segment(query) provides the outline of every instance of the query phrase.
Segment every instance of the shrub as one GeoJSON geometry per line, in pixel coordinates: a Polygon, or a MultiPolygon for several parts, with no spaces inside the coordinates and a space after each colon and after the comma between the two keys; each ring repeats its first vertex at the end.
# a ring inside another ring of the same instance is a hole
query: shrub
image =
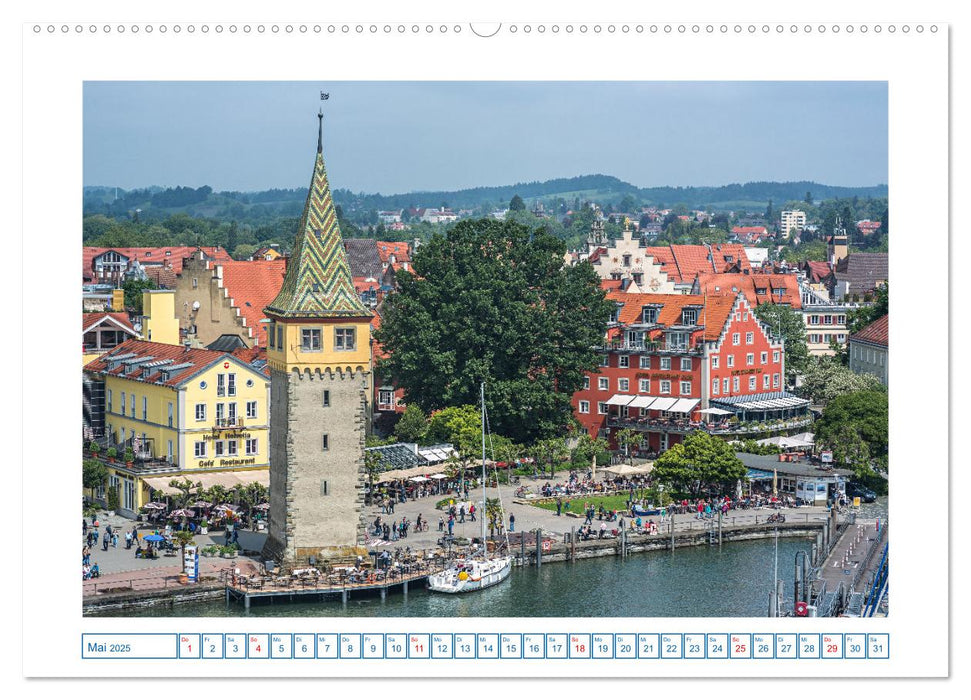
{"type": "Polygon", "coordinates": [[[120,506],[119,490],[117,486],[108,487],[107,494],[107,507],[109,511],[117,511],[120,506]]]}
{"type": "Polygon", "coordinates": [[[89,449],[91,453],[97,455],[100,451],[100,445],[95,441],[91,441],[90,446],[89,444],[89,449]]]}
{"type": "Polygon", "coordinates": [[[106,453],[106,454],[109,459],[113,459],[117,457],[117,449],[114,447],[109,447],[106,453]]]}

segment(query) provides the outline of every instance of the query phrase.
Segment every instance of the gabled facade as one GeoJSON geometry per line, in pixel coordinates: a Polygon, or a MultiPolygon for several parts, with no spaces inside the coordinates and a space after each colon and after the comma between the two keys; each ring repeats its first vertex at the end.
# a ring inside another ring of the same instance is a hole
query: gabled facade
{"type": "Polygon", "coordinates": [[[643,435],[641,451],[656,454],[681,441],[690,431],[701,430],[728,436],[758,435],[769,430],[805,427],[808,402],[784,392],[784,347],[781,339],[775,339],[756,317],[744,296],[712,296],[631,294],[612,292],[607,296],[617,304],[602,351],[599,371],[586,374],[585,387],[573,396],[574,415],[592,436],[605,436],[615,448],[617,431],[630,427],[643,435]]]}

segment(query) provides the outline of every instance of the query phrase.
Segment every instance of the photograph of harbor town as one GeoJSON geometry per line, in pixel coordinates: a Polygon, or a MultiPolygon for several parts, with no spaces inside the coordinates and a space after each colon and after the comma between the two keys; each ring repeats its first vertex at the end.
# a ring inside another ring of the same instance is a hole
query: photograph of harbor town
{"type": "Polygon", "coordinates": [[[889,614],[888,495],[888,96],[885,82],[320,82],[87,82],[84,87],[84,182],[82,219],[82,609],[85,616],[278,617],[869,617],[889,614]]]}

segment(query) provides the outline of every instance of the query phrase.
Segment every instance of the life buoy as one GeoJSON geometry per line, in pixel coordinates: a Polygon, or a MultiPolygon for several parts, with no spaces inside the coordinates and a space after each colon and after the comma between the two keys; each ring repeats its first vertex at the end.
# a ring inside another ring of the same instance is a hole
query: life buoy
{"type": "Polygon", "coordinates": [[[468,579],[469,578],[469,574],[465,571],[461,571],[458,575],[458,579],[462,581],[464,581],[468,579]]]}
{"type": "Polygon", "coordinates": [[[551,551],[551,546],[552,542],[548,540],[544,540],[542,543],[542,551],[547,552],[551,551]]]}
{"type": "Polygon", "coordinates": [[[808,607],[807,603],[803,601],[799,601],[795,607],[795,612],[796,616],[804,617],[808,615],[808,607]]]}

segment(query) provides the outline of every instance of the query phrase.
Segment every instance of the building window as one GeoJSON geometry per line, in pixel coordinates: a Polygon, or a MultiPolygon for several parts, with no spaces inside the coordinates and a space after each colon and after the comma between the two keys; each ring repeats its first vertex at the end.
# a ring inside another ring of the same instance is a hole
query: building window
{"type": "Polygon", "coordinates": [[[732,344],[735,345],[739,345],[740,343],[740,333],[733,333],[732,336],[732,344]]]}
{"type": "Polygon", "coordinates": [[[767,363],[768,359],[768,353],[764,351],[760,353],[760,365],[761,363],[763,365],[767,363]]]}
{"type": "Polygon", "coordinates": [[[671,357],[660,357],[660,370],[671,370],[671,357]]]}
{"type": "Polygon", "coordinates": [[[735,392],[739,391],[740,381],[738,376],[732,378],[732,390],[735,392]]]}
{"type": "Polygon", "coordinates": [[[192,288],[195,289],[198,287],[198,278],[194,278],[196,277],[192,278],[192,288]]]}
{"type": "Polygon", "coordinates": [[[236,373],[229,373],[227,376],[227,396],[236,396],[236,373]]]}
{"type": "Polygon", "coordinates": [[[331,405],[330,400],[330,394],[329,390],[323,390],[322,395],[322,403],[323,407],[328,407],[331,405]]]}
{"type": "Polygon", "coordinates": [[[723,379],[723,393],[727,394],[729,391],[730,383],[730,379],[726,377],[726,378],[723,379]]]}
{"type": "Polygon", "coordinates": [[[719,395],[720,382],[718,378],[714,378],[712,381],[712,395],[719,395]]]}
{"type": "Polygon", "coordinates": [[[809,319],[809,323],[812,325],[818,325],[819,323],[819,316],[817,315],[810,315],[809,319]]]}
{"type": "Polygon", "coordinates": [[[846,316],[844,315],[838,315],[837,318],[837,324],[840,325],[845,325],[846,321],[846,316]]]}
{"type": "Polygon", "coordinates": [[[746,344],[752,344],[754,341],[754,333],[752,332],[747,332],[746,335],[746,341],[745,339],[746,344]]]}
{"type": "Polygon", "coordinates": [[[692,390],[690,381],[680,381],[680,395],[685,396],[690,395],[692,390]]]}
{"type": "Polygon", "coordinates": [[[147,421],[147,407],[148,405],[147,396],[143,396],[142,403],[142,420],[147,421]]]}
{"type": "Polygon", "coordinates": [[[275,341],[276,339],[276,327],[275,323],[270,323],[268,329],[268,343],[270,349],[275,349],[276,345],[275,341]]]}
{"type": "Polygon", "coordinates": [[[600,367],[608,367],[609,365],[609,356],[605,354],[604,354],[601,359],[600,367]]]}
{"type": "Polygon", "coordinates": [[[605,391],[609,390],[609,379],[605,377],[599,377],[598,380],[598,390],[605,391]]]}
{"type": "Polygon", "coordinates": [[[711,357],[711,368],[714,369],[718,369],[719,367],[719,356],[715,355],[711,357]]]}
{"type": "Polygon", "coordinates": [[[583,381],[583,389],[585,390],[589,390],[590,388],[590,377],[588,376],[584,376],[583,381]]]}
{"type": "Polygon", "coordinates": [[[169,462],[174,462],[174,449],[172,440],[167,440],[167,458],[169,462]]]}
{"type": "Polygon", "coordinates": [[[773,362],[777,364],[780,360],[780,351],[773,351],[773,362]]]}
{"type": "Polygon", "coordinates": [[[629,355],[620,355],[618,358],[618,367],[623,368],[629,368],[630,364],[629,359],[630,361],[629,355]]]}
{"type": "Polygon", "coordinates": [[[283,351],[285,346],[284,343],[284,328],[283,324],[278,324],[276,328],[277,334],[277,349],[283,351]]]}
{"type": "Polygon", "coordinates": [[[225,416],[225,403],[216,403],[216,410],[215,417],[217,424],[224,420],[225,416]]]}
{"type": "Polygon", "coordinates": [[[236,456],[238,453],[238,441],[234,439],[227,441],[227,454],[230,456],[236,456]]]}
{"type": "Polygon", "coordinates": [[[195,441],[194,444],[194,456],[197,458],[205,458],[207,454],[206,442],[202,441],[195,441]]]}
{"type": "Polygon", "coordinates": [[[355,336],[356,330],[353,328],[337,328],[335,331],[335,350],[342,351],[350,351],[355,350],[356,343],[355,340],[355,336]]]}
{"type": "Polygon", "coordinates": [[[327,434],[323,434],[325,435],[322,435],[322,450],[324,451],[328,451],[329,449],[329,437],[327,434]]]}
{"type": "Polygon", "coordinates": [[[746,356],[746,365],[749,366],[754,365],[754,353],[747,353],[746,356]]]}
{"type": "Polygon", "coordinates": [[[106,406],[107,412],[112,412],[112,390],[108,389],[106,393],[106,406]]]}
{"type": "Polygon", "coordinates": [[[221,373],[217,375],[217,397],[221,397],[226,395],[226,375],[221,373]]]}
{"type": "Polygon", "coordinates": [[[650,393],[650,379],[639,379],[639,393],[650,393]]]}
{"type": "Polygon", "coordinates": [[[730,368],[734,367],[734,355],[729,354],[728,356],[727,354],[727,367],[730,368]]]}
{"type": "Polygon", "coordinates": [[[126,410],[126,399],[127,397],[126,392],[122,391],[120,395],[120,414],[124,417],[126,410]]]}
{"type": "Polygon", "coordinates": [[[258,454],[258,439],[253,438],[245,440],[245,454],[250,456],[258,454]]]}
{"type": "Polygon", "coordinates": [[[631,255],[629,254],[624,254],[623,257],[623,266],[626,267],[630,267],[631,263],[631,255]]]}
{"type": "Polygon", "coordinates": [[[830,315],[825,315],[823,321],[824,325],[832,325],[833,323],[833,317],[830,315]]]}
{"type": "Polygon", "coordinates": [[[590,405],[588,401],[579,401],[579,413],[584,414],[588,414],[590,405]]]}
{"type": "Polygon", "coordinates": [[[598,402],[598,414],[603,415],[607,414],[607,406],[606,402],[598,402]]]}
{"type": "MultiPolygon", "coordinates": [[[[195,421],[206,421],[206,404],[202,403],[197,403],[195,406],[195,421]]],[[[223,404],[217,404],[220,408],[223,404]]]]}
{"type": "Polygon", "coordinates": [[[691,358],[681,358],[680,363],[680,367],[681,371],[692,371],[692,362],[691,358]]]}
{"type": "Polygon", "coordinates": [[[757,386],[757,379],[754,375],[749,377],[749,391],[753,391],[756,390],[757,386]]]}
{"type": "Polygon", "coordinates": [[[130,396],[130,400],[129,404],[131,417],[134,418],[136,417],[136,397],[133,392],[130,396]]]}
{"type": "Polygon", "coordinates": [[[629,390],[629,379],[625,378],[618,378],[618,391],[626,394],[629,390]]]}
{"type": "Polygon", "coordinates": [[[658,309],[655,307],[646,307],[642,309],[642,323],[647,324],[653,324],[657,322],[658,313],[658,309]]]}
{"type": "Polygon", "coordinates": [[[845,334],[837,334],[837,339],[840,343],[844,343],[846,338],[845,334]]]}
{"type": "Polygon", "coordinates": [[[257,401],[248,401],[246,404],[246,419],[257,419],[257,401]]]}
{"type": "Polygon", "coordinates": [[[643,355],[639,357],[639,369],[650,369],[651,360],[650,356],[643,355]]]}
{"type": "Polygon", "coordinates": [[[173,428],[174,408],[173,403],[169,402],[167,405],[167,418],[168,426],[173,428]]]}
{"type": "Polygon", "coordinates": [[[220,457],[224,456],[225,452],[225,446],[224,441],[220,440],[214,442],[214,449],[215,457],[220,457]]]}
{"type": "Polygon", "coordinates": [[[671,382],[668,380],[661,380],[660,383],[660,394],[671,394],[671,382]]]}
{"type": "Polygon", "coordinates": [[[770,377],[768,374],[764,374],[763,377],[763,389],[769,389],[770,387],[770,377]]]}
{"type": "Polygon", "coordinates": [[[773,373],[773,388],[779,388],[780,384],[780,375],[779,373],[775,373],[774,375],[773,373]]]}
{"type": "Polygon", "coordinates": [[[321,352],[321,330],[318,328],[306,328],[301,330],[301,352],[321,352]]]}

